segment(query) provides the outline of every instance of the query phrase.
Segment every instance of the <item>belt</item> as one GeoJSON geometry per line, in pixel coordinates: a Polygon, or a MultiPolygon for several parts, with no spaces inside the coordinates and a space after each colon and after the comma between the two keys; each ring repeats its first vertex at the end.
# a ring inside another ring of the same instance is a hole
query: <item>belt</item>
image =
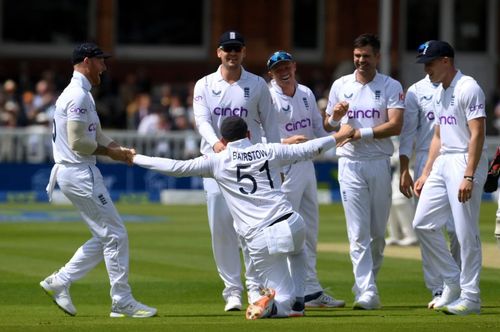
{"type": "Polygon", "coordinates": [[[294,212],[289,212],[291,213],[288,213],[279,218],[273,222],[269,225],[267,227],[273,226],[274,225],[280,222],[288,219],[293,213],[294,212]]]}

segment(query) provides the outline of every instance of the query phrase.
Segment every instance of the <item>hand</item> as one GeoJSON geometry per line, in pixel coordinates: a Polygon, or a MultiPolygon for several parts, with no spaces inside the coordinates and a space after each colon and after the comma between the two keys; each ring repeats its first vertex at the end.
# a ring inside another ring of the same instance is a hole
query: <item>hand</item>
{"type": "Polygon", "coordinates": [[[133,157],[136,152],[135,149],[131,149],[122,147],[108,147],[107,150],[108,151],[107,155],[112,159],[117,161],[121,161],[131,165],[133,164],[133,157]]]}
{"type": "Polygon", "coordinates": [[[336,143],[337,147],[338,147],[342,146],[351,140],[353,135],[354,135],[355,130],[348,124],[343,124],[345,125],[342,125],[339,131],[333,135],[336,140],[337,144],[336,143]]]}
{"type": "Polygon", "coordinates": [[[226,149],[226,146],[220,141],[219,141],[214,144],[213,149],[215,153],[218,153],[226,149]]]}
{"type": "Polygon", "coordinates": [[[283,143],[286,144],[295,144],[302,143],[308,141],[308,138],[304,135],[294,135],[292,136],[287,138],[283,140],[283,143]]]}
{"type": "Polygon", "coordinates": [[[333,108],[332,116],[333,120],[338,121],[340,121],[342,118],[347,112],[349,107],[349,103],[345,101],[344,101],[337,103],[333,108]]]}
{"type": "Polygon", "coordinates": [[[464,203],[465,203],[470,199],[472,195],[473,185],[473,181],[468,180],[464,178],[461,183],[459,187],[458,194],[458,198],[459,202],[464,203]]]}
{"type": "Polygon", "coordinates": [[[428,176],[426,175],[422,175],[422,176],[418,178],[414,185],[414,190],[416,197],[420,197],[421,192],[428,176]]]}
{"type": "Polygon", "coordinates": [[[401,173],[400,178],[400,183],[399,188],[401,193],[408,198],[410,198],[414,195],[412,194],[414,186],[413,180],[411,176],[408,171],[405,171],[401,173]]]}

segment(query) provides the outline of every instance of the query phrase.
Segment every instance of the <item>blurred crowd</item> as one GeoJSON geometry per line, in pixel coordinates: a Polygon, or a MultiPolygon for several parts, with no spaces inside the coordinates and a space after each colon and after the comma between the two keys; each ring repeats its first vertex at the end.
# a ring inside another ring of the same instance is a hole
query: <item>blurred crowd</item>
{"type": "MultiPolygon", "coordinates": [[[[167,131],[194,130],[194,124],[192,108],[192,94],[194,83],[178,85],[164,84],[154,85],[136,73],[129,73],[123,81],[119,83],[112,81],[108,76],[104,76],[101,86],[94,88],[93,93],[100,116],[103,128],[137,130],[139,134],[155,134],[167,131]]],[[[10,79],[3,81],[0,87],[0,127],[51,126],[56,99],[67,84],[68,78],[60,79],[53,71],[45,71],[36,82],[24,80],[20,82],[10,79]]]]}
{"type": "MultiPolygon", "coordinates": [[[[103,129],[124,129],[136,131],[140,134],[154,135],[174,131],[193,131],[195,127],[192,106],[194,82],[169,84],[170,83],[153,84],[141,71],[128,73],[123,80],[119,82],[112,79],[104,72],[101,85],[92,90],[100,116],[103,129]]],[[[18,80],[8,79],[0,82],[0,127],[50,127],[57,98],[67,84],[69,77],[59,77],[54,71],[46,71],[41,74],[38,80],[32,81],[21,76],[18,80]]],[[[490,130],[487,134],[500,134],[500,88],[492,99],[494,108],[490,113],[493,117],[490,130]]],[[[319,80],[311,86],[317,98],[319,109],[323,111],[326,107],[328,87],[319,80]]]]}

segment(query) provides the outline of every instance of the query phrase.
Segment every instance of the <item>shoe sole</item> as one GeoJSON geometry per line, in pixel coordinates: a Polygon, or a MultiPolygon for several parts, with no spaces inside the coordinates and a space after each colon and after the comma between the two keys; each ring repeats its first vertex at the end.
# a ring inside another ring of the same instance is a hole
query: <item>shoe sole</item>
{"type": "Polygon", "coordinates": [[[241,307],[233,307],[225,309],[225,312],[228,312],[241,311],[241,307]]]}
{"type": "Polygon", "coordinates": [[[110,313],[110,317],[113,318],[149,318],[157,316],[157,311],[153,312],[155,313],[151,313],[146,315],[134,315],[130,316],[125,314],[112,312],[110,313]]]}
{"type": "Polygon", "coordinates": [[[371,307],[365,307],[361,304],[356,302],[353,305],[353,310],[377,310],[381,309],[381,306],[371,307]]]}
{"type": "Polygon", "coordinates": [[[250,320],[254,320],[259,319],[263,316],[265,309],[269,304],[269,302],[273,301],[275,296],[275,292],[276,291],[272,290],[268,293],[264,293],[263,297],[253,304],[249,305],[246,311],[246,319],[250,320]]]}
{"type": "Polygon", "coordinates": [[[53,292],[45,288],[44,283],[44,281],[41,281],[39,284],[42,289],[52,300],[55,305],[61,310],[68,315],[73,317],[77,314],[76,313],[72,313],[68,311],[58,304],[54,298],[53,292]]]}
{"type": "Polygon", "coordinates": [[[311,305],[306,303],[305,306],[307,308],[341,308],[345,307],[345,303],[337,305],[326,305],[322,304],[318,305],[311,305]]]}

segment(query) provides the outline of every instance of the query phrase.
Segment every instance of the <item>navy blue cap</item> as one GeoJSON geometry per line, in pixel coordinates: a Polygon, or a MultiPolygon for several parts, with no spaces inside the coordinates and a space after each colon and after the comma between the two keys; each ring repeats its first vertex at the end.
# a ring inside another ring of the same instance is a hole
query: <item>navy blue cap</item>
{"type": "Polygon", "coordinates": [[[245,42],[244,38],[239,32],[231,30],[232,31],[227,31],[222,34],[219,39],[219,48],[220,46],[229,45],[237,45],[244,46],[245,42]]]}
{"type": "Polygon", "coordinates": [[[454,50],[452,46],[448,43],[444,41],[434,40],[430,40],[420,45],[418,49],[417,63],[427,63],[433,60],[441,57],[445,57],[454,58],[454,50]]]}
{"type": "Polygon", "coordinates": [[[107,58],[111,57],[111,54],[106,53],[101,50],[95,43],[90,42],[86,42],[79,45],[75,47],[73,51],[72,58],[72,63],[77,64],[83,61],[86,57],[90,58],[94,57],[101,58],[107,58]]]}
{"type": "Polygon", "coordinates": [[[294,62],[293,58],[291,54],[281,50],[272,54],[269,58],[267,62],[267,66],[268,70],[270,70],[277,64],[283,62],[294,62]]]}

